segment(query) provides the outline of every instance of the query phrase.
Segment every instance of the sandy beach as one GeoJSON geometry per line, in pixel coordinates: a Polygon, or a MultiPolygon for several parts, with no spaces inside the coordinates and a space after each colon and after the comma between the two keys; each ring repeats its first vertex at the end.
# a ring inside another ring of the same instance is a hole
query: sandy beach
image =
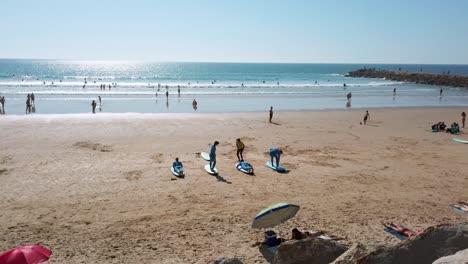
{"type": "MultiPolygon", "coordinates": [[[[431,124],[440,121],[461,123],[460,113],[467,108],[419,108],[371,109],[369,125],[360,125],[364,110],[275,112],[274,124],[268,124],[268,113],[190,114],[136,114],[0,116],[1,149],[0,154],[0,252],[18,245],[30,243],[43,245],[54,251],[48,263],[206,263],[220,256],[236,256],[246,263],[267,263],[257,244],[263,240],[263,232],[251,228],[254,216],[263,209],[275,203],[286,202],[302,206],[297,216],[282,225],[283,235],[289,238],[292,227],[308,230],[323,230],[329,234],[344,237],[343,243],[372,241],[385,244],[396,244],[398,240],[384,232],[380,221],[393,221],[414,229],[422,229],[437,224],[466,222],[467,218],[448,207],[459,199],[467,199],[468,175],[466,170],[468,145],[452,141],[453,134],[429,132],[431,124]],[[206,163],[197,153],[208,150],[213,140],[218,140],[218,177],[209,175],[202,169],[206,163]],[[235,140],[238,136],[246,143],[245,159],[255,167],[255,177],[236,171],[235,140]],[[283,166],[291,171],[286,174],[279,174],[265,167],[270,147],[280,147],[284,152],[281,158],[283,166]],[[172,177],[170,167],[176,156],[185,164],[186,179],[172,177]]],[[[468,139],[467,133],[456,137],[468,139]]]]}

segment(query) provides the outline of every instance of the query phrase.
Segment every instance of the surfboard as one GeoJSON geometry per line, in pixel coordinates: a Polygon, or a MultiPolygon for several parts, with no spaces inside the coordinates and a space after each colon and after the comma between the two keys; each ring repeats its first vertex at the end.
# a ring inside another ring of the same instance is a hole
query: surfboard
{"type": "Polygon", "coordinates": [[[236,169],[244,173],[248,174],[252,174],[254,173],[253,166],[251,170],[247,170],[243,169],[240,165],[240,163],[236,163],[236,169]]]}
{"type": "Polygon", "coordinates": [[[202,158],[206,160],[206,161],[210,161],[210,157],[209,153],[205,152],[201,152],[200,154],[202,158]]]}
{"type": "Polygon", "coordinates": [[[206,166],[205,164],[205,168],[204,166],[206,172],[212,175],[217,175],[218,173],[218,171],[216,167],[215,166],[214,171],[215,172],[211,171],[210,166],[208,163],[206,166]]]}
{"type": "Polygon", "coordinates": [[[280,166],[277,167],[271,164],[271,161],[269,161],[266,163],[267,167],[268,167],[278,172],[284,172],[287,170],[284,167],[280,166]]]}
{"type": "Polygon", "coordinates": [[[457,138],[453,138],[454,141],[461,143],[468,144],[468,140],[464,140],[457,138]]]}
{"type": "Polygon", "coordinates": [[[171,167],[171,170],[172,174],[178,177],[184,177],[185,175],[183,169],[182,170],[178,172],[174,170],[174,167],[171,167]]]}

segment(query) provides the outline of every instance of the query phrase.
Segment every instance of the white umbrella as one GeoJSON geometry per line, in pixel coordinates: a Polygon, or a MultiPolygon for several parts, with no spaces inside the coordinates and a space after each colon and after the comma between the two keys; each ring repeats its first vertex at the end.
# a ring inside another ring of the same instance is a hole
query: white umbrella
{"type": "Polygon", "coordinates": [[[278,203],[267,208],[258,213],[253,221],[252,228],[260,229],[265,228],[269,228],[274,227],[286,221],[295,216],[300,208],[300,206],[292,204],[284,203],[278,203]]]}

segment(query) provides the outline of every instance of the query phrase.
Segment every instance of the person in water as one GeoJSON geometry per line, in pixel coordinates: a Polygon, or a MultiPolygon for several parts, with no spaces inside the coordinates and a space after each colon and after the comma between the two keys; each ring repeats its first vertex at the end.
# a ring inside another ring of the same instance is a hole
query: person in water
{"type": "Polygon", "coordinates": [[[396,96],[396,88],[394,88],[393,91],[393,96],[396,96]]]}
{"type": "Polygon", "coordinates": [[[167,90],[166,93],[165,92],[166,95],[167,100],[169,95],[168,91],[167,90]]]}
{"type": "Polygon", "coordinates": [[[215,172],[214,169],[216,165],[216,148],[219,143],[218,141],[215,141],[212,146],[211,146],[209,155],[210,157],[210,168],[212,172],[215,172]]]}
{"type": "Polygon", "coordinates": [[[1,110],[0,113],[5,114],[5,105],[4,107],[5,103],[5,99],[4,96],[2,97],[0,97],[1,110]]]}
{"type": "Polygon", "coordinates": [[[102,105],[102,101],[101,96],[98,96],[99,103],[100,107],[102,105]]]}
{"type": "Polygon", "coordinates": [[[183,175],[183,166],[182,162],[180,162],[178,157],[176,157],[175,161],[173,163],[173,167],[174,171],[180,174],[181,172],[183,175]]]}
{"type": "Polygon", "coordinates": [[[443,90],[443,88],[440,88],[440,96],[442,96],[443,90]]]}
{"type": "Polygon", "coordinates": [[[237,138],[236,140],[237,154],[236,154],[239,161],[240,162],[244,160],[243,157],[243,153],[245,146],[243,142],[242,142],[240,138],[237,138]]]}
{"type": "Polygon", "coordinates": [[[462,128],[465,128],[465,125],[466,113],[464,112],[461,113],[462,119],[462,128]]]}
{"type": "Polygon", "coordinates": [[[196,99],[193,99],[192,105],[195,109],[196,108],[198,103],[197,103],[196,99]]]}
{"type": "Polygon", "coordinates": [[[94,99],[91,104],[92,108],[92,113],[95,114],[96,105],[97,105],[94,99]]]}
{"type": "Polygon", "coordinates": [[[34,93],[31,93],[30,99],[31,98],[32,105],[35,105],[35,97],[34,93]]]}
{"type": "Polygon", "coordinates": [[[283,151],[277,148],[271,148],[269,152],[269,154],[271,158],[271,162],[272,166],[278,167],[279,167],[280,157],[283,152],[283,151]],[[274,159],[276,159],[276,163],[275,162],[274,164],[274,159]],[[276,166],[274,165],[276,164],[276,166]]]}
{"type": "Polygon", "coordinates": [[[269,123],[272,123],[273,113],[273,108],[271,105],[269,112],[269,123]]]}

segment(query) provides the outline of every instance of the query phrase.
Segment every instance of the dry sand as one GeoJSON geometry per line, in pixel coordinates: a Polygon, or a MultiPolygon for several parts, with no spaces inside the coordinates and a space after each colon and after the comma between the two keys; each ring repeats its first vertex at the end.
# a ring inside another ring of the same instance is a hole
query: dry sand
{"type": "MultiPolygon", "coordinates": [[[[252,219],[263,208],[279,202],[299,204],[301,209],[296,217],[282,225],[284,234],[288,236],[291,228],[323,230],[330,234],[346,237],[344,242],[369,241],[392,244],[399,241],[384,232],[380,222],[386,220],[402,223],[411,228],[418,229],[441,223],[458,223],[466,221],[464,216],[450,209],[448,205],[459,199],[468,199],[467,145],[453,142],[450,134],[428,132],[432,123],[441,120],[451,123],[460,119],[461,108],[431,108],[401,109],[372,109],[369,125],[360,125],[364,110],[286,112],[275,112],[276,125],[267,123],[267,113],[211,114],[114,115],[42,116],[18,117],[0,116],[1,149],[0,154],[0,252],[24,243],[42,244],[54,250],[50,263],[206,263],[219,256],[236,255],[246,263],[266,263],[256,243],[263,240],[262,232],[251,228],[252,219]],[[256,176],[249,176],[235,170],[235,140],[240,136],[246,145],[245,158],[255,166],[256,176]],[[196,153],[209,150],[209,143],[219,140],[218,155],[219,177],[210,176],[203,169],[205,162],[196,153]],[[264,165],[268,158],[267,151],[272,145],[283,149],[282,164],[292,171],[287,174],[276,174],[264,165]],[[185,179],[174,179],[169,169],[176,156],[184,162],[187,175],[185,179]]],[[[466,134],[458,137],[468,139],[466,134]]]]}

